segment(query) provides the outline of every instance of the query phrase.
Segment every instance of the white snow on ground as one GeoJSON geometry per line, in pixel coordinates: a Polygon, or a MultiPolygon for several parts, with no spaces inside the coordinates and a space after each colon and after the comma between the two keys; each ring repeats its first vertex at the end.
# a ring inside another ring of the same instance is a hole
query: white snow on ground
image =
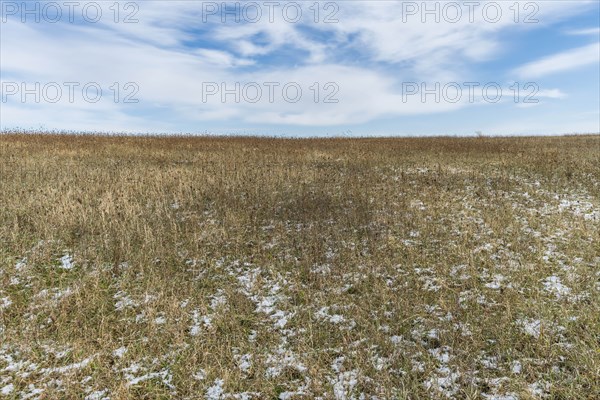
{"type": "Polygon", "coordinates": [[[48,353],[53,355],[55,359],[61,359],[65,357],[71,353],[72,349],[68,347],[64,347],[56,348],[52,346],[46,345],[42,345],[41,347],[48,353]]]}
{"type": "Polygon", "coordinates": [[[13,392],[14,390],[14,386],[13,384],[9,384],[0,389],[0,394],[7,396],[13,392]]]}
{"type": "MultiPolygon", "coordinates": [[[[572,195],[568,195],[568,198],[560,200],[558,207],[560,212],[569,211],[577,216],[582,216],[584,219],[589,220],[596,221],[600,220],[600,209],[596,208],[593,203],[589,201],[592,198],[588,197],[583,198],[578,196],[572,195]]],[[[557,194],[554,199],[559,199],[557,194]]]]}
{"type": "Polygon", "coordinates": [[[550,390],[550,383],[543,381],[538,381],[528,385],[528,390],[532,396],[536,397],[537,398],[544,398],[548,396],[547,392],[550,390]]]}
{"type": "Polygon", "coordinates": [[[480,360],[481,363],[485,368],[494,370],[498,368],[498,357],[486,356],[480,360]]]}
{"type": "Polygon", "coordinates": [[[327,321],[335,325],[339,325],[340,329],[345,330],[353,330],[356,326],[356,322],[352,319],[348,319],[342,315],[337,313],[331,314],[331,309],[337,309],[342,308],[335,305],[331,306],[323,307],[316,312],[315,315],[319,320],[327,321]]]}
{"type": "Polygon", "coordinates": [[[16,271],[19,272],[23,271],[27,266],[27,257],[24,257],[24,258],[16,263],[15,268],[16,271]]]}
{"type": "Polygon", "coordinates": [[[207,374],[206,374],[205,370],[201,369],[200,368],[197,372],[192,375],[193,378],[198,381],[202,381],[202,380],[206,379],[207,374]]]}
{"type": "Polygon", "coordinates": [[[52,301],[58,301],[64,297],[71,295],[74,291],[69,287],[62,290],[58,288],[44,289],[37,293],[33,298],[48,298],[52,301]]]}
{"type": "Polygon", "coordinates": [[[128,380],[127,385],[132,386],[144,381],[152,379],[159,378],[164,383],[169,385],[172,378],[168,369],[158,372],[150,373],[137,377],[132,377],[128,380]]]}
{"type": "Polygon", "coordinates": [[[425,388],[429,390],[434,391],[443,396],[450,398],[454,397],[460,388],[458,382],[460,375],[459,373],[452,370],[448,364],[452,357],[450,353],[451,349],[445,345],[443,348],[430,349],[429,353],[438,360],[439,365],[432,377],[431,377],[424,382],[425,388]]]}
{"type": "Polygon", "coordinates": [[[190,327],[190,336],[197,336],[201,333],[202,325],[206,328],[212,328],[212,317],[205,315],[201,317],[199,310],[194,310],[192,315],[192,319],[193,323],[190,327]]]}
{"type": "Polygon", "coordinates": [[[60,258],[61,263],[62,264],[58,267],[65,270],[70,270],[74,268],[75,266],[74,262],[72,258],[69,254],[67,254],[60,258]]]}
{"type": "Polygon", "coordinates": [[[227,300],[222,290],[219,290],[211,299],[210,306],[213,311],[214,311],[218,308],[227,304],[227,300]]]}
{"type": "Polygon", "coordinates": [[[517,360],[518,361],[513,361],[513,362],[511,366],[511,372],[514,374],[520,374],[522,370],[522,366],[521,362],[517,360]]]}
{"type": "Polygon", "coordinates": [[[208,400],[221,400],[224,392],[223,388],[224,382],[224,380],[220,379],[216,379],[214,382],[213,386],[212,386],[207,389],[205,399],[208,400]]]}
{"type": "Polygon", "coordinates": [[[446,397],[451,398],[455,396],[459,389],[458,383],[457,382],[460,376],[459,374],[444,366],[440,366],[435,372],[435,375],[424,382],[425,388],[429,390],[433,390],[446,397]]]}
{"type": "Polygon", "coordinates": [[[120,358],[121,358],[126,354],[128,350],[127,347],[121,347],[113,351],[113,356],[120,358]]]}
{"type": "Polygon", "coordinates": [[[544,280],[543,284],[546,291],[553,293],[558,299],[569,296],[571,292],[570,288],[562,284],[561,279],[556,276],[550,276],[544,280]]]}
{"type": "Polygon", "coordinates": [[[193,324],[190,328],[190,335],[193,336],[198,336],[200,332],[201,328],[200,323],[200,316],[199,311],[195,310],[193,313],[192,320],[193,320],[193,324]]]}
{"type": "Polygon", "coordinates": [[[265,363],[269,366],[265,373],[267,377],[275,377],[280,376],[286,367],[294,369],[299,372],[303,372],[308,369],[298,360],[298,356],[292,351],[288,349],[287,339],[284,335],[279,346],[272,354],[268,354],[265,363]]]}
{"type": "Polygon", "coordinates": [[[526,318],[520,319],[516,321],[517,323],[522,329],[525,333],[536,338],[540,337],[542,327],[542,323],[540,320],[536,320],[526,318]]]}
{"type": "MultiPolygon", "coordinates": [[[[28,392],[20,392],[21,396],[20,399],[23,400],[33,398],[38,395],[42,393],[43,393],[43,389],[37,388],[33,384],[29,384],[27,390],[28,388],[28,392]]],[[[36,399],[38,398],[40,397],[36,397],[36,399]]]]}
{"type": "Polygon", "coordinates": [[[252,355],[250,354],[243,354],[245,355],[235,357],[239,367],[241,371],[245,373],[249,371],[252,366],[252,355]]]}
{"type": "Polygon", "coordinates": [[[126,385],[129,386],[133,386],[145,381],[154,379],[158,379],[161,383],[170,388],[174,390],[174,386],[171,384],[173,377],[168,367],[161,370],[157,372],[152,372],[141,375],[135,376],[140,372],[145,369],[137,363],[132,363],[129,367],[122,369],[122,371],[127,382],[126,385]]]}
{"type": "Polygon", "coordinates": [[[84,398],[84,400],[110,400],[110,397],[107,396],[108,392],[107,390],[103,390],[99,391],[95,391],[91,393],[84,398]]]}
{"type": "Polygon", "coordinates": [[[277,310],[269,317],[275,321],[274,323],[275,327],[282,329],[286,326],[290,318],[292,318],[295,314],[296,313],[291,313],[281,310],[277,310]]]}
{"type": "Polygon", "coordinates": [[[487,400],[519,400],[519,398],[516,394],[512,393],[508,393],[510,394],[500,394],[502,395],[494,394],[482,394],[483,397],[487,400]]]}
{"type": "Polygon", "coordinates": [[[333,393],[336,400],[344,400],[353,398],[352,395],[353,388],[357,385],[360,374],[359,370],[344,371],[343,365],[345,360],[345,356],[340,356],[333,361],[331,367],[336,374],[330,381],[333,386],[333,393]]]}
{"type": "Polygon", "coordinates": [[[506,277],[500,274],[495,274],[492,281],[486,284],[485,283],[485,287],[495,290],[497,290],[501,288],[502,287],[502,283],[506,280],[506,277]]]}
{"type": "Polygon", "coordinates": [[[48,368],[43,369],[39,371],[45,374],[52,373],[56,373],[63,374],[75,370],[81,369],[89,365],[95,356],[93,356],[83,360],[80,362],[60,367],[48,368]]]}
{"type": "Polygon", "coordinates": [[[132,299],[131,299],[127,293],[123,291],[119,291],[112,297],[116,300],[115,304],[115,308],[117,311],[121,311],[125,309],[125,308],[129,308],[136,307],[138,304],[132,299]]]}
{"type": "Polygon", "coordinates": [[[12,303],[12,302],[9,297],[2,297],[4,298],[0,298],[0,311],[9,307],[12,303]]]}
{"type": "Polygon", "coordinates": [[[198,336],[201,332],[202,325],[207,329],[212,328],[212,322],[215,316],[218,315],[219,309],[227,306],[227,299],[224,294],[222,290],[218,290],[217,293],[210,298],[210,309],[213,311],[207,315],[201,315],[200,310],[198,309],[194,310],[192,314],[192,324],[190,327],[190,336],[198,336]]]}
{"type": "MultiPolygon", "coordinates": [[[[283,290],[291,285],[283,276],[278,275],[272,278],[264,277],[258,281],[261,274],[260,268],[252,268],[252,264],[246,262],[241,267],[239,262],[234,262],[229,267],[240,285],[239,291],[255,304],[255,313],[266,315],[271,324],[269,329],[273,335],[279,335],[279,343],[278,347],[269,351],[263,361],[267,367],[265,374],[269,379],[280,376],[287,367],[303,374],[307,369],[299,358],[289,347],[288,337],[295,335],[295,331],[285,329],[290,319],[296,315],[296,311],[290,311],[286,309],[288,297],[283,290]]],[[[254,341],[256,337],[256,331],[252,331],[249,336],[249,341],[254,341]]]]}
{"type": "Polygon", "coordinates": [[[351,399],[351,394],[354,388],[358,383],[359,371],[355,370],[350,371],[344,372],[339,373],[332,381],[333,385],[333,390],[335,398],[339,400],[351,399]]]}

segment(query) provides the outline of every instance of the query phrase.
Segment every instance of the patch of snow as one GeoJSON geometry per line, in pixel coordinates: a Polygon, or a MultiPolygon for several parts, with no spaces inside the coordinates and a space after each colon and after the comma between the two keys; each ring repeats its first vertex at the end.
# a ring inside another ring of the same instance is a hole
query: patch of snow
{"type": "Polygon", "coordinates": [[[514,374],[520,374],[522,370],[522,365],[520,361],[513,361],[513,362],[511,366],[511,372],[514,374]]]}
{"type": "Polygon", "coordinates": [[[350,399],[354,388],[358,383],[358,370],[354,370],[340,373],[332,382],[333,384],[333,390],[335,399],[339,400],[343,400],[350,399]]]}
{"type": "Polygon", "coordinates": [[[13,384],[9,384],[0,389],[0,394],[7,396],[14,391],[14,386],[13,384]]]}
{"type": "Polygon", "coordinates": [[[483,397],[487,400],[519,400],[519,396],[513,393],[509,393],[507,394],[500,394],[502,395],[494,394],[482,394],[483,397]]]}
{"type": "Polygon", "coordinates": [[[222,291],[218,291],[216,295],[214,295],[211,299],[210,306],[213,311],[214,311],[219,307],[227,304],[227,300],[225,296],[222,293],[222,291]]]}
{"type": "Polygon", "coordinates": [[[460,376],[457,372],[452,372],[447,366],[442,366],[436,370],[436,375],[430,378],[424,382],[424,385],[427,390],[434,390],[438,392],[442,395],[448,398],[452,398],[455,396],[459,389],[457,382],[460,376]]]}
{"type": "Polygon", "coordinates": [[[332,362],[331,367],[336,373],[340,373],[342,371],[343,367],[343,362],[345,361],[345,357],[343,356],[339,356],[341,357],[338,357],[332,362]]]}
{"type": "Polygon", "coordinates": [[[446,364],[450,361],[451,357],[448,346],[443,348],[429,349],[428,352],[434,357],[442,364],[446,364]]]}
{"type": "MultiPolygon", "coordinates": [[[[153,379],[160,379],[163,384],[172,389],[175,387],[171,384],[172,376],[168,368],[164,369],[164,370],[157,372],[148,373],[144,375],[136,377],[130,374],[126,374],[127,382],[127,386],[132,386],[136,385],[141,382],[153,379]]],[[[129,370],[135,373],[139,370],[139,366],[133,363],[133,368],[127,369],[123,371],[129,370]]]]}
{"type": "Polygon", "coordinates": [[[503,275],[499,274],[495,274],[493,278],[493,281],[489,283],[485,284],[485,287],[495,290],[501,289],[502,283],[506,278],[503,275]]]}
{"type": "Polygon", "coordinates": [[[273,354],[269,354],[266,359],[266,362],[269,366],[264,374],[269,378],[276,377],[280,375],[286,367],[288,368],[292,368],[301,373],[305,372],[307,368],[298,360],[296,355],[286,347],[286,339],[284,336],[281,343],[278,348],[273,354]]]}
{"type": "Polygon", "coordinates": [[[432,329],[427,332],[427,338],[437,340],[439,340],[439,333],[437,329],[432,329]]]}
{"type": "Polygon", "coordinates": [[[243,372],[248,372],[252,366],[252,355],[250,354],[246,354],[237,357],[236,356],[239,369],[243,372]]]}
{"type": "Polygon", "coordinates": [[[5,298],[0,298],[0,310],[2,310],[8,308],[12,303],[12,302],[9,297],[3,297],[5,298]]]}
{"type": "Polygon", "coordinates": [[[279,328],[284,328],[288,321],[295,314],[291,313],[288,313],[282,310],[278,310],[270,316],[270,318],[275,320],[275,326],[279,328]]]}
{"type": "Polygon", "coordinates": [[[209,387],[206,392],[206,396],[205,399],[208,400],[219,400],[223,398],[224,389],[223,391],[224,380],[220,379],[216,379],[214,382],[213,386],[209,387]]]}
{"type": "Polygon", "coordinates": [[[48,368],[42,369],[41,372],[45,374],[52,373],[57,373],[62,374],[67,373],[71,371],[81,369],[87,366],[93,360],[94,356],[82,360],[81,362],[80,362],[60,367],[48,368]]]}
{"type": "Polygon", "coordinates": [[[127,347],[121,347],[113,351],[113,356],[120,358],[121,358],[126,354],[128,350],[127,347]]]}
{"type": "Polygon", "coordinates": [[[528,391],[534,396],[541,398],[547,397],[547,392],[549,391],[550,387],[550,383],[543,381],[538,381],[528,385],[528,391]]]}
{"type": "Polygon", "coordinates": [[[527,334],[536,338],[539,338],[541,331],[541,326],[542,322],[540,320],[526,319],[518,319],[517,323],[523,330],[527,334]]]}
{"type": "Polygon", "coordinates": [[[390,336],[390,341],[394,344],[396,345],[401,343],[403,340],[402,336],[395,335],[391,337],[390,336]]]}
{"type": "Polygon", "coordinates": [[[61,263],[62,264],[58,267],[64,270],[70,270],[74,268],[76,266],[75,265],[72,258],[69,254],[67,254],[60,258],[61,263]]]}
{"type": "Polygon", "coordinates": [[[488,369],[497,369],[498,367],[498,358],[496,357],[492,357],[488,356],[481,359],[480,361],[483,366],[488,369]]]}
{"type": "Polygon", "coordinates": [[[248,336],[248,341],[253,342],[255,342],[257,337],[257,331],[255,330],[251,330],[250,334],[248,336]]]}
{"type": "Polygon", "coordinates": [[[551,276],[546,278],[543,283],[545,290],[552,293],[559,299],[567,296],[571,293],[571,289],[567,286],[563,285],[560,278],[556,276],[551,276]]]}
{"type": "Polygon", "coordinates": [[[21,395],[20,399],[22,400],[26,400],[34,397],[40,394],[45,390],[37,388],[32,384],[29,384],[27,393],[21,391],[21,395]]]}
{"type": "Polygon", "coordinates": [[[203,324],[206,328],[210,328],[212,325],[212,320],[210,316],[200,316],[199,310],[195,310],[192,317],[193,321],[193,325],[190,328],[190,336],[198,336],[201,331],[201,327],[203,324]]]}
{"type": "Polygon", "coordinates": [[[95,391],[91,393],[84,398],[84,400],[110,400],[110,397],[107,396],[108,391],[106,389],[99,391],[95,391]]]}
{"type": "Polygon", "coordinates": [[[195,373],[194,373],[192,377],[196,380],[199,381],[205,380],[207,375],[205,371],[206,370],[200,369],[195,373]]]}
{"type": "Polygon", "coordinates": [[[344,324],[341,329],[352,330],[357,323],[353,320],[347,320],[343,315],[337,314],[330,314],[331,307],[323,307],[314,314],[318,319],[327,321],[333,324],[344,324]]]}
{"type": "Polygon", "coordinates": [[[441,395],[450,398],[454,397],[459,390],[458,379],[460,378],[460,374],[451,370],[448,364],[452,357],[450,353],[451,349],[445,345],[443,348],[432,349],[428,351],[439,361],[440,365],[435,371],[434,375],[428,379],[423,383],[426,389],[436,391],[441,395]]]}
{"type": "Polygon", "coordinates": [[[123,291],[119,291],[112,297],[116,300],[115,304],[115,308],[117,311],[121,311],[129,307],[133,307],[137,306],[137,303],[129,297],[127,293],[123,291]]]}

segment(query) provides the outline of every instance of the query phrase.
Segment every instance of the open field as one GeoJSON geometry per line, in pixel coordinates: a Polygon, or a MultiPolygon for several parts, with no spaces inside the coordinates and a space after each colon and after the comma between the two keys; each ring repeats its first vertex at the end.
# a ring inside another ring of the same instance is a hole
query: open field
{"type": "Polygon", "coordinates": [[[223,399],[414,399],[437,398],[478,399],[599,399],[600,391],[600,136],[531,138],[334,139],[290,140],[244,138],[147,138],[2,135],[0,139],[0,399],[136,399],[140,398],[223,399]]]}

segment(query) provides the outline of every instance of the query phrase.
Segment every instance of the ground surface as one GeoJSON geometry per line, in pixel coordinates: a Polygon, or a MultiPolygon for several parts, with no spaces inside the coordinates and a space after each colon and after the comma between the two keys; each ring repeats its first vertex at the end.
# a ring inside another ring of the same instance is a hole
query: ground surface
{"type": "Polygon", "coordinates": [[[0,136],[0,398],[79,399],[173,398],[242,399],[391,399],[395,398],[520,399],[600,399],[600,136],[566,138],[341,140],[180,139],[16,136],[0,136]]]}

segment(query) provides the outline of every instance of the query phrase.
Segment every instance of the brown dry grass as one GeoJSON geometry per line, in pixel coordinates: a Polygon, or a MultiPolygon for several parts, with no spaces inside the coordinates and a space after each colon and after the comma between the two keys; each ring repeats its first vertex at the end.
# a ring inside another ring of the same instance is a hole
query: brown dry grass
{"type": "Polygon", "coordinates": [[[0,398],[93,398],[245,398],[269,399],[278,398],[447,398],[517,398],[592,399],[600,396],[600,137],[376,139],[151,138],[14,134],[0,138],[0,398]],[[74,268],[61,269],[63,256],[72,256],[74,268]]]}

